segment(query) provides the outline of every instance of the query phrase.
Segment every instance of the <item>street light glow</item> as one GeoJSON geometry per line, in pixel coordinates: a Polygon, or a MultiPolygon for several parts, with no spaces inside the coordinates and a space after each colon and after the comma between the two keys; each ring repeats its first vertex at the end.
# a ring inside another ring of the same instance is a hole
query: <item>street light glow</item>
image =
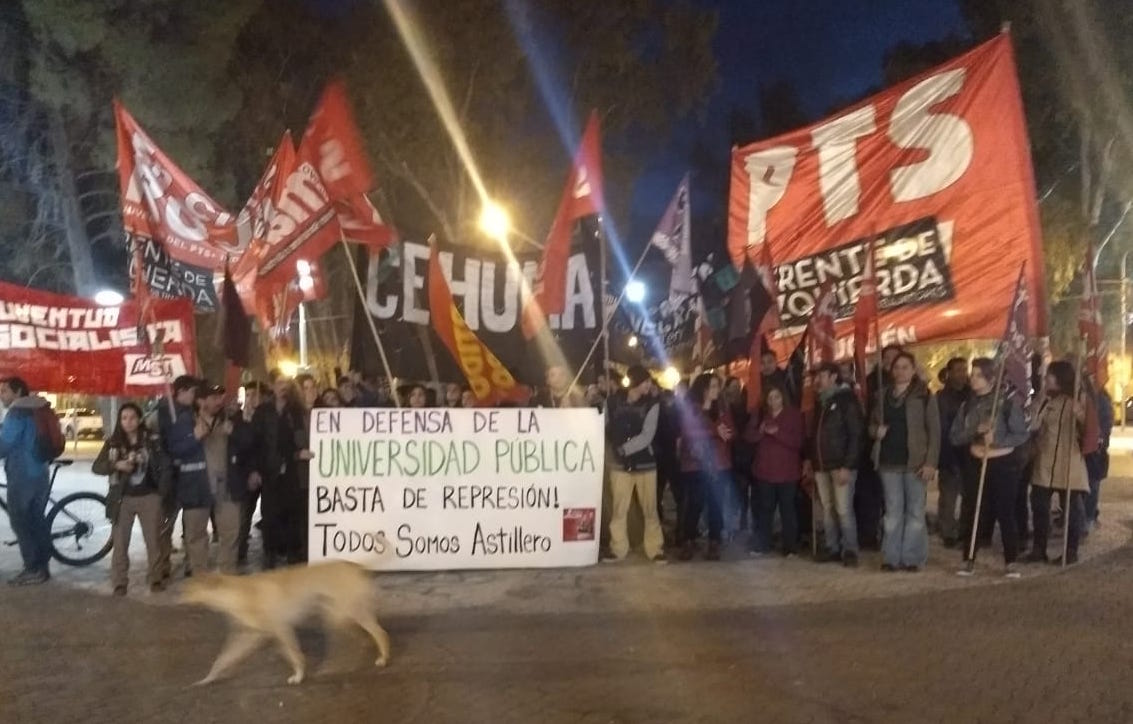
{"type": "Polygon", "coordinates": [[[299,286],[302,292],[310,292],[314,287],[314,279],[309,275],[305,275],[299,277],[299,286]]]}
{"type": "Polygon", "coordinates": [[[630,335],[627,341],[627,345],[631,348],[637,347],[638,343],[638,339],[636,335],[630,335]]]}
{"type": "Polygon", "coordinates": [[[480,230],[490,237],[501,240],[505,240],[511,229],[511,222],[508,214],[504,208],[494,201],[486,201],[482,209],[479,221],[480,230]]]}
{"type": "Polygon", "coordinates": [[[311,273],[311,264],[305,259],[301,259],[296,262],[296,269],[300,278],[306,277],[310,277],[311,273]]]}
{"type": "Polygon", "coordinates": [[[299,364],[295,360],[289,359],[285,359],[279,361],[278,368],[281,374],[286,378],[292,379],[297,376],[299,369],[299,364]]]}
{"type": "Polygon", "coordinates": [[[97,292],[94,296],[94,300],[98,305],[108,307],[113,307],[122,305],[124,301],[124,296],[115,290],[105,289],[97,292]]]}
{"type": "Polygon", "coordinates": [[[630,303],[639,304],[644,301],[646,294],[646,288],[644,283],[639,280],[632,279],[625,285],[625,297],[630,303]]]}
{"type": "Polygon", "coordinates": [[[660,376],[660,382],[663,387],[668,390],[675,389],[680,382],[681,377],[678,369],[672,365],[664,369],[660,376]]]}

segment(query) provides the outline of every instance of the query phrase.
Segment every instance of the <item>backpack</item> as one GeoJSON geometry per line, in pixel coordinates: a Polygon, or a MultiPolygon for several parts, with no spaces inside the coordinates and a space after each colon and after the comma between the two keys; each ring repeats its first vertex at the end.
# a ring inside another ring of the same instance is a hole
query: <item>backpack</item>
{"type": "Polygon", "coordinates": [[[49,404],[38,408],[33,411],[33,419],[36,431],[35,446],[36,457],[46,462],[54,460],[62,455],[65,451],[66,441],[58,418],[49,404]]]}

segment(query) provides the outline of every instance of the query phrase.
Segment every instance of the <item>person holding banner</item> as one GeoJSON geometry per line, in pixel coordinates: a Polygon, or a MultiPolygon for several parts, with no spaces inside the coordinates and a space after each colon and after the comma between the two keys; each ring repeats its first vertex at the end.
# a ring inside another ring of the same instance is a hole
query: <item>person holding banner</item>
{"type": "Polygon", "coordinates": [[[864,417],[858,399],[850,387],[841,380],[839,365],[829,362],[821,364],[814,372],[814,385],[817,396],[811,439],[810,462],[824,516],[825,550],[819,554],[819,561],[840,560],[846,567],[857,567],[859,554],[857,521],[853,502],[859,462],[862,458],[864,417]]]}
{"type": "MultiPolygon", "coordinates": [[[[995,386],[997,372],[995,362],[988,358],[973,359],[970,380],[972,396],[963,404],[954,421],[950,434],[951,444],[967,448],[961,509],[961,528],[964,545],[963,561],[970,562],[971,537],[977,532],[975,550],[989,537],[994,524],[998,522],[1002,541],[1006,576],[1015,579],[1020,575],[1016,565],[1019,553],[1019,534],[1014,508],[1017,487],[1020,483],[1019,456],[1017,449],[1028,441],[1029,433],[1017,391],[1000,391],[998,401],[995,386]],[[977,511],[977,499],[985,458],[984,495],[977,511]]],[[[960,570],[960,575],[971,575],[971,567],[960,570]]]]}
{"type": "Polygon", "coordinates": [[[1032,550],[1025,560],[1029,563],[1048,561],[1047,548],[1051,525],[1051,495],[1070,491],[1070,503],[1064,503],[1063,516],[1069,511],[1069,525],[1066,543],[1066,564],[1076,563],[1085,516],[1085,501],[1089,491],[1085,454],[1096,450],[1098,440],[1096,414],[1086,395],[1080,395],[1076,401],[1073,394],[1078,387],[1075,368],[1069,361],[1051,362],[1045,377],[1045,398],[1040,403],[1031,427],[1037,432],[1037,456],[1032,477],[1030,498],[1034,528],[1032,550]]]}
{"type": "Polygon", "coordinates": [[[940,446],[940,420],[936,397],[917,376],[915,358],[907,352],[899,352],[891,367],[892,384],[886,387],[874,402],[871,415],[871,434],[874,439],[873,452],[883,486],[885,501],[882,548],[883,556],[882,570],[889,572],[900,570],[917,572],[925,565],[928,555],[928,539],[925,512],[928,485],[936,475],[940,446]]]}
{"type": "Polygon", "coordinates": [[[261,489],[262,527],[265,569],[272,569],[282,560],[292,564],[302,560],[305,552],[301,550],[303,535],[301,528],[304,516],[300,506],[306,507],[306,501],[301,492],[298,465],[302,458],[309,459],[310,453],[299,444],[306,434],[306,416],[295,384],[285,377],[278,377],[274,383],[274,398],[260,405],[256,410],[252,420],[257,458],[249,477],[249,486],[261,489]]]}
{"type": "Polygon", "coordinates": [[[610,469],[612,500],[612,511],[609,525],[611,553],[607,560],[622,561],[629,553],[627,526],[628,513],[635,491],[644,521],[643,543],[646,557],[655,562],[664,562],[663,547],[664,540],[656,505],[656,460],[654,446],[660,411],[659,403],[649,395],[653,382],[647,370],[638,364],[629,368],[627,375],[630,383],[623,401],[616,405],[611,404],[607,419],[607,435],[614,454],[610,469]]]}
{"type": "MultiPolygon", "coordinates": [[[[187,557],[186,575],[207,570],[209,541],[208,527],[213,501],[206,465],[205,452],[202,441],[208,434],[208,427],[197,419],[195,405],[200,381],[190,376],[180,376],[172,384],[174,399],[174,415],[170,416],[166,405],[159,408],[163,442],[175,468],[174,501],[181,510],[187,557]]],[[[166,568],[171,545],[173,520],[169,519],[163,531],[163,557],[166,568]]]]}

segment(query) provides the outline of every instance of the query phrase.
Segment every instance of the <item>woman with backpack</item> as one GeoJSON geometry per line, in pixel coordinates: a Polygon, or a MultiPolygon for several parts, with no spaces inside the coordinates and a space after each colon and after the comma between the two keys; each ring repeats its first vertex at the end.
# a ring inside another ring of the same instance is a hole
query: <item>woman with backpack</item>
{"type": "Polygon", "coordinates": [[[107,497],[107,516],[112,522],[111,582],[115,596],[125,596],[127,592],[129,565],[129,548],[135,517],[140,522],[147,555],[147,582],[154,593],[164,590],[159,538],[163,515],[162,500],[170,481],[159,434],[148,431],[142,420],[142,410],[134,403],[126,403],[120,409],[114,431],[103,447],[92,467],[94,474],[109,476],[109,489],[107,497]]]}

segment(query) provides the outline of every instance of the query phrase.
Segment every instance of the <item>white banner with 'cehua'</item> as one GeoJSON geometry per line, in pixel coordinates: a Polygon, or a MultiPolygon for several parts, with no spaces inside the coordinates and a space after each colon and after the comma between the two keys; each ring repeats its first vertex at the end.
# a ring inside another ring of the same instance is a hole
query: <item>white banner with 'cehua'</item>
{"type": "Polygon", "coordinates": [[[584,566],[597,562],[604,446],[604,418],[595,409],[317,409],[312,412],[309,505],[309,560],[344,559],[382,570],[421,570],[584,566]]]}

